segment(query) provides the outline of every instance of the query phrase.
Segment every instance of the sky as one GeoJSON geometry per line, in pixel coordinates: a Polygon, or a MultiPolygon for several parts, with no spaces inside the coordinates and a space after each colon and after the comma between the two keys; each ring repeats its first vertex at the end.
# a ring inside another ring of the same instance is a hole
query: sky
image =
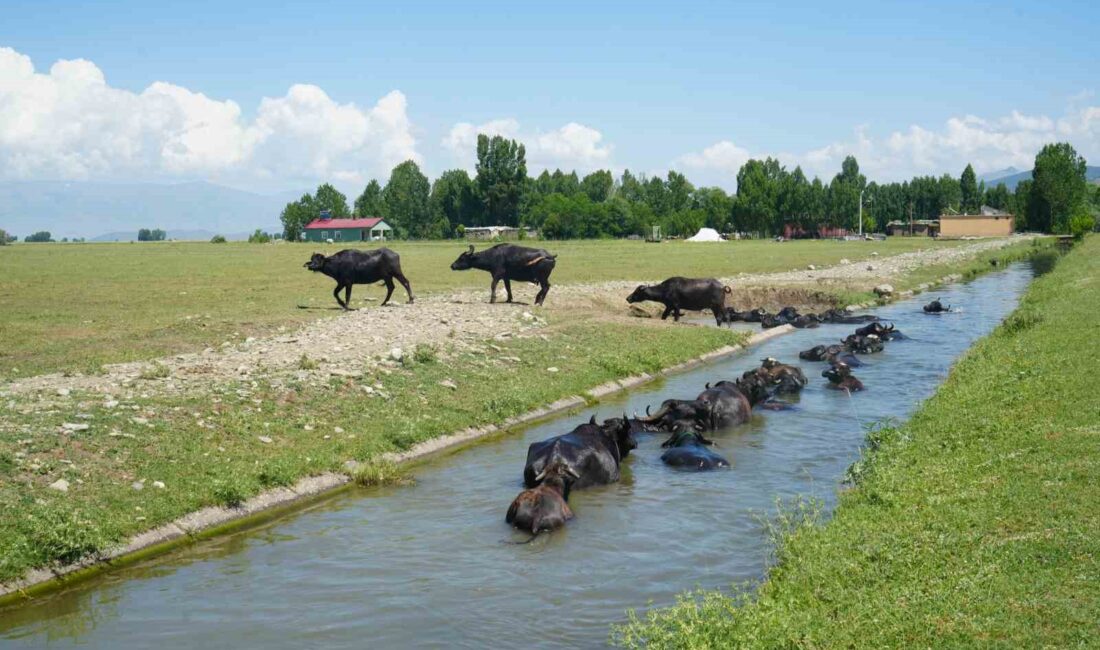
{"type": "Polygon", "coordinates": [[[262,193],[307,188],[328,180],[351,194],[373,177],[384,182],[394,164],[413,158],[431,178],[452,167],[473,169],[476,133],[502,134],[525,142],[531,173],[559,167],[585,173],[602,167],[658,175],[675,168],[697,184],[734,188],[737,169],[750,157],[772,156],[828,181],[851,153],[871,180],[888,181],[924,174],[958,173],[970,162],[980,174],[1010,167],[1028,170],[1038,149],[1047,142],[1068,141],[1087,158],[1100,164],[1100,72],[1100,3],[911,3],[555,2],[314,2],[274,8],[260,2],[73,2],[6,0],[0,22],[0,180],[209,181],[262,193]]]}

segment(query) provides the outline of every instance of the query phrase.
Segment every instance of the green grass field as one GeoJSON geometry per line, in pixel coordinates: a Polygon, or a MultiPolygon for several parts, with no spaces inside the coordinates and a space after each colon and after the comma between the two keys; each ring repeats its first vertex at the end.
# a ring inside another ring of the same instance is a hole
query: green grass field
{"type": "MultiPolygon", "coordinates": [[[[93,372],[104,363],[140,360],[217,345],[226,340],[267,332],[280,325],[291,325],[336,312],[325,309],[298,309],[298,305],[331,308],[332,280],[301,268],[313,250],[332,253],[344,246],[177,243],[141,244],[21,244],[0,249],[0,379],[60,371],[93,372]]],[[[557,284],[629,279],[660,280],[670,276],[728,276],[743,272],[771,272],[834,264],[843,258],[864,259],[873,251],[888,255],[936,246],[955,246],[959,242],[934,242],[925,238],[893,238],[885,242],[798,241],[794,242],[749,241],[710,245],[679,242],[579,241],[539,243],[560,256],[552,281],[557,284]]],[[[448,266],[466,246],[461,242],[395,243],[388,244],[402,255],[403,268],[418,295],[462,288],[488,291],[488,276],[481,271],[453,272],[448,266]]],[[[378,287],[357,287],[353,299],[382,295],[378,287]]],[[[548,307],[555,307],[552,291],[548,307]]]]}
{"type": "Polygon", "coordinates": [[[676,607],[651,612],[615,632],[615,641],[629,647],[678,648],[958,648],[967,647],[1042,648],[1097,647],[1100,629],[1100,398],[1094,384],[1100,361],[1100,237],[1092,236],[1031,286],[1017,311],[959,362],[944,385],[906,425],[870,433],[866,457],[852,469],[855,481],[826,525],[788,517],[788,532],[777,549],[777,563],[758,591],[687,593],[676,607]]]}

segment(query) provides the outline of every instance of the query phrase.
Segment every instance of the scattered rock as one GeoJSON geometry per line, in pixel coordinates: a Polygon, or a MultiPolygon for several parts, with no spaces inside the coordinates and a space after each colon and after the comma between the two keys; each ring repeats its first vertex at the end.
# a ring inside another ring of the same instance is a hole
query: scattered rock
{"type": "Polygon", "coordinates": [[[108,400],[103,403],[104,408],[108,409],[112,409],[116,408],[120,403],[116,400],[108,400]]]}
{"type": "Polygon", "coordinates": [[[372,386],[366,385],[362,385],[364,386],[360,386],[360,390],[361,390],[368,395],[374,394],[375,390],[372,386]]]}
{"type": "Polygon", "coordinates": [[[72,432],[85,431],[89,429],[90,425],[83,423],[62,423],[62,429],[68,432],[72,432]]]}
{"type": "Polygon", "coordinates": [[[261,442],[265,444],[271,444],[273,441],[273,439],[267,436],[259,436],[258,439],[261,442]]]}
{"type": "Polygon", "coordinates": [[[551,373],[556,373],[560,370],[556,367],[548,367],[546,370],[551,373]]]}
{"type": "Polygon", "coordinates": [[[844,265],[850,264],[850,260],[847,258],[842,258],[839,262],[839,264],[844,265]]]}
{"type": "Polygon", "coordinates": [[[344,433],[344,429],[341,427],[338,426],[334,427],[334,433],[339,434],[340,434],[344,433]]]}
{"type": "Polygon", "coordinates": [[[457,385],[451,379],[446,379],[439,382],[439,385],[448,388],[452,390],[457,390],[457,385]]]}
{"type": "Polygon", "coordinates": [[[162,483],[164,482],[157,480],[159,481],[153,481],[152,484],[154,488],[161,489],[165,489],[166,487],[165,483],[162,483]]]}
{"type": "Polygon", "coordinates": [[[51,484],[47,487],[62,492],[68,492],[70,483],[64,479],[59,479],[51,484]]]}
{"type": "Polygon", "coordinates": [[[306,431],[312,431],[314,430],[314,426],[309,424],[307,424],[302,427],[306,431]]]}
{"type": "Polygon", "coordinates": [[[873,289],[874,293],[880,297],[888,297],[894,293],[894,287],[889,284],[880,284],[873,289]]]}
{"type": "Polygon", "coordinates": [[[144,481],[136,481],[131,484],[131,488],[136,491],[140,491],[144,489],[144,481]]]}
{"type": "Polygon", "coordinates": [[[807,266],[807,270],[812,271],[816,270],[816,266],[814,264],[810,264],[808,265],[807,266]]]}
{"type": "Polygon", "coordinates": [[[149,425],[149,419],[142,417],[135,417],[131,419],[131,423],[139,425],[149,425]]]}
{"type": "Polygon", "coordinates": [[[403,350],[399,347],[395,347],[390,350],[389,355],[390,360],[398,362],[402,361],[404,355],[403,350]]]}
{"type": "Polygon", "coordinates": [[[525,321],[531,321],[535,320],[535,319],[534,315],[529,312],[526,311],[522,313],[521,318],[525,321]]]}
{"type": "Polygon", "coordinates": [[[56,392],[58,396],[65,397],[69,396],[71,392],[70,389],[66,388],[59,388],[56,392]]]}
{"type": "Polygon", "coordinates": [[[878,252],[872,252],[871,255],[872,257],[876,257],[880,255],[879,254],[878,252]]]}
{"type": "Polygon", "coordinates": [[[330,370],[330,375],[339,377],[354,378],[360,378],[364,375],[362,371],[352,370],[336,368],[330,370]]]}

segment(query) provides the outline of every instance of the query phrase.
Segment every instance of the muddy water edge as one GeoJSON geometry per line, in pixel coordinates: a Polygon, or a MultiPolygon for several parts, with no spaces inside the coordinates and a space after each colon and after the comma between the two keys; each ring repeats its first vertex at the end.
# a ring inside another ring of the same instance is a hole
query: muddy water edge
{"type": "Polygon", "coordinates": [[[858,457],[867,425],[889,419],[904,419],[945,377],[953,361],[1011,312],[1033,275],[1029,264],[1019,263],[966,284],[952,285],[876,310],[912,338],[891,343],[856,372],[869,389],[853,396],[824,389],[823,364],[797,361],[797,352],[817,344],[836,342],[855,327],[834,325],[787,334],[737,355],[603,401],[597,406],[430,460],[415,468],[416,485],[355,490],[259,528],[205,541],[0,612],[0,644],[6,648],[83,645],[109,648],[280,647],[589,647],[606,642],[609,624],[624,621],[626,609],[669,604],[685,589],[719,587],[762,576],[770,548],[760,520],[773,511],[776,500],[813,495],[830,510],[846,468],[858,457]],[[749,424],[716,436],[720,452],[731,461],[731,470],[685,474],[659,462],[661,435],[642,436],[617,485],[575,492],[570,501],[578,516],[567,528],[524,545],[506,543],[527,538],[511,532],[502,520],[509,502],[521,488],[522,467],[529,443],[566,431],[593,414],[603,418],[655,405],[667,397],[694,397],[708,381],[736,377],[766,355],[801,364],[811,383],[789,411],[758,413],[749,424]],[[923,315],[919,305],[935,297],[962,310],[942,316],[923,315]]]}

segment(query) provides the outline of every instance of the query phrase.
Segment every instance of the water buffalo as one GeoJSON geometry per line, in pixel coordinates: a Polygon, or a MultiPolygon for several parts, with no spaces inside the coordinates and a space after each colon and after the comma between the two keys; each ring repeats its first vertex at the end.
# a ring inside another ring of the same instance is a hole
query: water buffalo
{"type": "Polygon", "coordinates": [[[496,303],[496,290],[499,282],[503,280],[507,295],[507,302],[511,303],[513,299],[511,284],[512,280],[529,282],[540,285],[540,289],[535,298],[534,305],[542,305],[551,286],[548,279],[556,264],[556,256],[543,249],[535,249],[509,244],[498,244],[490,248],[477,253],[471,244],[468,251],[462,253],[451,265],[452,270],[459,271],[473,268],[490,272],[492,278],[490,303],[496,303]]]}
{"type": "Polygon", "coordinates": [[[664,431],[688,430],[703,431],[714,431],[726,429],[746,422],[750,419],[752,408],[767,399],[768,393],[762,380],[749,377],[734,382],[723,381],[710,385],[693,400],[668,399],[663,402],[656,413],[650,414],[647,407],[647,416],[636,418],[641,422],[664,431]]]}
{"type": "Polygon", "coordinates": [[[715,279],[695,279],[680,277],[672,277],[656,285],[639,285],[626,300],[631,304],[644,301],[660,302],[666,307],[661,317],[663,321],[672,313],[675,322],[681,318],[681,309],[694,310],[711,310],[718,325],[722,324],[725,314],[725,298],[732,290],[715,279]]]}
{"type": "Polygon", "coordinates": [[[899,340],[907,338],[902,332],[896,330],[894,324],[885,325],[880,322],[872,322],[864,326],[855,330],[855,334],[862,336],[874,335],[885,341],[892,340],[899,340]]]}
{"type": "Polygon", "coordinates": [[[830,309],[818,315],[821,322],[832,324],[856,324],[878,320],[877,316],[872,314],[856,315],[837,309],[830,309]]]}
{"type": "Polygon", "coordinates": [[[755,376],[760,378],[773,394],[791,394],[800,392],[808,382],[802,370],[796,366],[782,363],[771,357],[762,360],[762,365],[758,368],[745,372],[743,378],[755,376]]]}
{"type": "Polygon", "coordinates": [[[671,438],[661,445],[667,450],[661,456],[661,460],[668,465],[688,470],[703,471],[730,467],[729,462],[723,457],[707,448],[705,444],[713,444],[694,431],[681,430],[674,433],[671,438]]]}
{"type": "Polygon", "coordinates": [[[763,319],[769,315],[769,313],[766,308],[757,308],[744,313],[744,318],[742,319],[746,322],[754,322],[759,323],[763,321],[763,319]]]}
{"type": "Polygon", "coordinates": [[[927,313],[938,314],[952,311],[950,306],[945,306],[937,299],[935,299],[923,307],[923,311],[927,313]]]}
{"type": "Polygon", "coordinates": [[[834,361],[840,361],[845,363],[851,367],[858,367],[864,364],[853,354],[842,346],[834,344],[829,346],[819,345],[799,353],[799,358],[804,360],[813,361],[824,361],[832,363],[834,361]]]}
{"type": "Polygon", "coordinates": [[[540,483],[539,477],[547,467],[558,462],[565,463],[572,475],[576,475],[571,487],[577,489],[616,482],[620,479],[620,463],[637,445],[625,417],[618,419],[611,423],[597,424],[594,415],[588,423],[580,425],[570,432],[530,445],[524,471],[524,482],[527,487],[534,487],[540,483]]]}
{"type": "Polygon", "coordinates": [[[519,529],[527,530],[536,535],[542,531],[550,531],[560,527],[575,516],[567,504],[572,481],[580,477],[565,462],[559,459],[551,464],[535,476],[538,485],[521,492],[514,500],[506,513],[506,522],[519,529]]]}
{"type": "Polygon", "coordinates": [[[830,382],[825,386],[830,389],[841,390],[852,392],[863,390],[864,387],[862,382],[852,374],[848,365],[842,362],[838,362],[821,372],[823,376],[830,382]]]}
{"type": "Polygon", "coordinates": [[[340,306],[345,310],[350,310],[350,298],[353,285],[383,282],[387,289],[386,296],[381,305],[387,304],[394,290],[394,279],[401,283],[408,295],[408,302],[413,304],[414,298],[410,284],[402,272],[399,255],[388,248],[384,247],[367,251],[346,249],[327,257],[320,253],[314,253],[309,261],[302,266],[314,272],[320,272],[333,278],[337,283],[333,295],[340,306]],[[345,293],[344,300],[340,299],[339,292],[343,289],[345,293]]]}
{"type": "Polygon", "coordinates": [[[845,338],[843,343],[845,348],[849,351],[859,354],[871,354],[881,352],[884,348],[884,344],[881,338],[873,334],[864,336],[865,335],[852,334],[845,338]]]}

